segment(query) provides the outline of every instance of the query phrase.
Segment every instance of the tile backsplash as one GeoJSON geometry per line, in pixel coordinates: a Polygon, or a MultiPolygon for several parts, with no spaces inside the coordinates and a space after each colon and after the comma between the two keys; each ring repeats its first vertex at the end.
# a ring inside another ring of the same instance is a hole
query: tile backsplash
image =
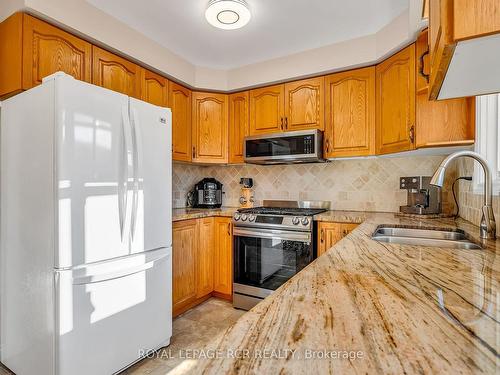
{"type": "MultiPolygon", "coordinates": [[[[482,215],[481,211],[483,204],[483,194],[481,193],[474,192],[473,187],[473,181],[460,181],[458,191],[460,212],[460,216],[476,225],[479,225],[482,215]]],[[[474,160],[469,158],[463,158],[458,161],[457,176],[473,176],[474,168],[474,160]]],[[[500,195],[493,195],[492,205],[497,224],[497,233],[500,233],[500,195]]]]}
{"type": "MultiPolygon", "coordinates": [[[[399,189],[399,176],[432,175],[445,156],[411,156],[413,157],[368,158],[337,160],[327,163],[267,166],[250,165],[202,166],[174,163],[173,184],[173,207],[185,207],[187,193],[197,181],[205,177],[213,177],[224,184],[223,206],[238,206],[240,193],[239,181],[241,177],[253,177],[256,204],[261,204],[263,199],[312,200],[326,200],[331,202],[332,209],[395,212],[399,211],[399,205],[406,205],[406,191],[399,189]]],[[[454,211],[454,205],[450,190],[451,182],[454,178],[448,174],[447,184],[443,190],[443,211],[447,213],[454,211]]],[[[450,168],[449,174],[456,174],[456,168],[450,168]]]]}

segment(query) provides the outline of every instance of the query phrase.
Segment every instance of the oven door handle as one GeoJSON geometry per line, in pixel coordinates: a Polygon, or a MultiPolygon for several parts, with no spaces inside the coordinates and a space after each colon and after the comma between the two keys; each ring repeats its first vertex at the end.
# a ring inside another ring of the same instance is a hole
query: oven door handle
{"type": "Polygon", "coordinates": [[[261,238],[279,240],[294,241],[307,243],[311,243],[311,233],[303,232],[284,231],[270,230],[263,230],[265,229],[257,230],[249,229],[238,227],[233,227],[233,236],[261,238]]]}

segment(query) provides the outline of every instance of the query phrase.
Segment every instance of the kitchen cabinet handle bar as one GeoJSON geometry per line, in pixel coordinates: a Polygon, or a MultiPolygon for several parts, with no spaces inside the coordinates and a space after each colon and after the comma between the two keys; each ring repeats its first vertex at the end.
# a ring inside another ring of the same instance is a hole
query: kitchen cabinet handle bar
{"type": "Polygon", "coordinates": [[[424,70],[424,60],[425,56],[429,54],[429,51],[425,51],[420,57],[419,60],[420,64],[419,65],[419,74],[423,77],[424,77],[427,83],[429,83],[430,79],[430,75],[425,73],[424,70]]]}

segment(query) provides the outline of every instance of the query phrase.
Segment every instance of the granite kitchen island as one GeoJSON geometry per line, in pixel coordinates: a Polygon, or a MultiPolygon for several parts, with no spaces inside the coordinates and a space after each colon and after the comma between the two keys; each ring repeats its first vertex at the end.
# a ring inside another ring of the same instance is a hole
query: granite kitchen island
{"type": "Polygon", "coordinates": [[[381,243],[370,238],[378,224],[395,224],[464,229],[477,242],[478,228],[463,220],[439,219],[425,220],[399,217],[393,214],[373,213],[354,213],[355,217],[346,212],[330,212],[321,215],[330,220],[352,222],[356,219],[364,221],[356,229],[261,303],[245,314],[223,334],[214,339],[202,356],[197,355],[180,365],[185,372],[211,374],[231,373],[246,374],[285,374],[366,373],[421,374],[494,373],[498,370],[500,333],[499,314],[499,262],[496,256],[500,241],[487,241],[485,250],[462,250],[381,243]]]}

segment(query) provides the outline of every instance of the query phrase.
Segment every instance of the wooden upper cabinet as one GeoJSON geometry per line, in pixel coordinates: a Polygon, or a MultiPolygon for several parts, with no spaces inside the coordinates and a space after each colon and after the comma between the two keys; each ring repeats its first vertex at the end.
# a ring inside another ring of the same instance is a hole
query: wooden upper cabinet
{"type": "Polygon", "coordinates": [[[324,138],[324,145],[325,157],[338,157],[372,155],[375,153],[375,67],[369,67],[330,75],[326,77],[326,124],[324,138]]]}
{"type": "Polygon", "coordinates": [[[197,219],[174,222],[172,232],[173,254],[172,261],[173,285],[172,292],[174,316],[179,314],[182,310],[196,299],[197,293],[197,283],[196,278],[197,266],[198,232],[197,219]]]}
{"type": "Polygon", "coordinates": [[[284,88],[285,108],[285,116],[284,125],[285,131],[316,129],[324,130],[324,76],[315,78],[292,82],[285,84],[284,88]]]}
{"type": "Polygon", "coordinates": [[[428,30],[426,29],[420,33],[416,43],[416,83],[417,87],[416,108],[416,148],[426,147],[455,146],[473,144],[475,140],[475,97],[453,99],[436,101],[430,101],[428,97],[429,85],[430,62],[429,59],[428,30]]]}
{"type": "Polygon", "coordinates": [[[194,92],[193,95],[193,161],[203,163],[228,163],[228,96],[225,94],[218,94],[198,92],[194,92]]]}
{"type": "Polygon", "coordinates": [[[420,148],[425,147],[455,146],[470,145],[475,142],[475,97],[452,99],[436,101],[429,101],[426,93],[417,95],[416,147],[420,148]]]}
{"type": "Polygon", "coordinates": [[[244,137],[248,135],[249,117],[249,91],[229,95],[229,163],[244,163],[244,157],[243,152],[244,146],[244,137]]]}
{"type": "Polygon", "coordinates": [[[88,82],[91,82],[91,62],[92,48],[91,44],[44,22],[28,15],[24,15],[23,46],[23,89],[28,89],[41,83],[43,78],[58,71],[62,71],[73,76],[76,79],[88,82]]]}
{"type": "Polygon", "coordinates": [[[198,236],[199,242],[196,257],[196,295],[198,299],[205,296],[213,291],[214,283],[214,241],[213,228],[214,218],[210,217],[208,218],[198,219],[198,236]]]}
{"type": "Polygon", "coordinates": [[[93,45],[92,50],[93,58],[92,83],[99,86],[137,98],[141,99],[141,88],[142,68],[135,64],[112,53],[93,45]]]}
{"type": "Polygon", "coordinates": [[[231,298],[232,292],[232,233],[231,218],[221,217],[214,217],[214,291],[227,298],[231,298]]]}
{"type": "Polygon", "coordinates": [[[500,32],[500,2],[497,0],[454,0],[453,5],[453,17],[452,15],[453,24],[454,38],[456,41],[484,36],[500,32]]]}
{"type": "Polygon", "coordinates": [[[168,80],[160,75],[155,73],[148,70],[143,70],[142,88],[141,90],[142,96],[142,100],[146,101],[152,104],[163,107],[168,107],[168,98],[169,94],[168,85],[168,80]]]}
{"type": "MultiPolygon", "coordinates": [[[[431,99],[437,99],[440,94],[445,77],[448,73],[451,63],[460,71],[479,69],[487,69],[483,75],[494,74],[491,65],[485,64],[480,65],[471,60],[470,53],[462,51],[461,55],[455,55],[455,49],[458,42],[500,33],[500,2],[496,0],[430,0],[429,25],[429,37],[431,68],[430,73],[430,88],[429,95],[431,99]]],[[[491,82],[483,83],[478,79],[472,84],[459,74],[455,74],[447,86],[454,88],[440,96],[446,98],[490,93],[499,90],[498,86],[491,86],[491,82]],[[469,95],[461,95],[462,91],[469,95]]],[[[485,52],[476,44],[473,60],[481,61],[485,52]]],[[[498,47],[498,43],[485,46],[490,50],[498,47]]],[[[468,42],[469,47],[473,45],[468,42]]]]}
{"type": "Polygon", "coordinates": [[[415,148],[416,87],[415,82],[415,43],[406,48],[376,66],[376,148],[377,154],[383,154],[410,150],[415,148]]]}
{"type": "Polygon", "coordinates": [[[251,90],[250,93],[250,121],[249,134],[254,135],[278,132],[284,131],[284,85],[277,85],[251,90]]]}
{"type": "Polygon", "coordinates": [[[453,12],[453,0],[430,0],[429,15],[429,38],[430,68],[429,95],[431,99],[436,99],[438,95],[456,46],[453,36],[452,16],[453,12]]]}
{"type": "Polygon", "coordinates": [[[172,148],[173,152],[173,160],[190,162],[192,159],[192,107],[192,91],[186,88],[173,82],[170,82],[169,87],[169,105],[172,111],[172,134],[173,144],[172,148]]]}
{"type": "Polygon", "coordinates": [[[8,96],[33,87],[41,83],[43,78],[59,71],[69,74],[79,80],[90,82],[91,78],[92,48],[91,44],[60,29],[37,19],[29,15],[21,13],[16,13],[0,24],[0,97],[8,96]]]}

